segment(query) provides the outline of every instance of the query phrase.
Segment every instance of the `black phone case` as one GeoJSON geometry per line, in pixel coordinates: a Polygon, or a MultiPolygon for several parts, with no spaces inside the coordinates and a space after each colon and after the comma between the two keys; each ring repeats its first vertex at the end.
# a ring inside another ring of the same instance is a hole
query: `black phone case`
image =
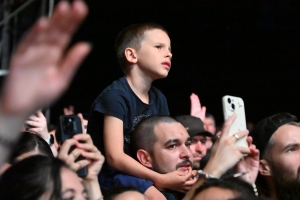
{"type": "MultiPolygon", "coordinates": [[[[56,133],[58,143],[61,144],[66,140],[73,137],[74,135],[78,134],[82,134],[83,130],[82,131],[82,126],[80,118],[76,115],[63,115],[59,117],[59,126],[57,130],[57,135],[56,133]]],[[[82,178],[86,177],[88,173],[88,170],[87,166],[77,171],[77,175],[82,178]]],[[[85,159],[83,156],[79,156],[74,162],[85,159]]],[[[72,146],[69,151],[68,153],[70,154],[75,148],[75,146],[72,146]]]]}

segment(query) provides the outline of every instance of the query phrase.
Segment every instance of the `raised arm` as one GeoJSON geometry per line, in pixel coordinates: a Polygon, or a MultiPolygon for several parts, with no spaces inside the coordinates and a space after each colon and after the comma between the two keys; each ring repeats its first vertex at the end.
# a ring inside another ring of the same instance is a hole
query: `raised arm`
{"type": "Polygon", "coordinates": [[[78,43],[73,46],[66,52],[66,48],[71,38],[78,26],[86,16],[88,12],[87,6],[81,1],[78,0],[71,4],[65,1],[60,2],[55,9],[53,15],[50,19],[43,18],[36,22],[23,39],[11,59],[9,68],[10,72],[4,83],[3,90],[0,99],[0,166],[4,163],[11,147],[19,135],[22,125],[29,115],[40,108],[50,104],[59,97],[68,86],[70,81],[79,65],[90,51],[90,46],[86,43],[78,43]]]}

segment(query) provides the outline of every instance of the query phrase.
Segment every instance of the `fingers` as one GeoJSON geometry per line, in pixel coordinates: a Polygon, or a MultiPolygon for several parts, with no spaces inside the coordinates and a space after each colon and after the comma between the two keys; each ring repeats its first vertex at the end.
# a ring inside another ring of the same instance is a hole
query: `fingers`
{"type": "Polygon", "coordinates": [[[235,147],[239,150],[239,152],[241,153],[241,157],[242,159],[242,154],[250,154],[250,149],[246,147],[238,146],[235,147]]]}
{"type": "Polygon", "coordinates": [[[252,144],[253,140],[254,139],[250,136],[247,137],[247,141],[249,148],[252,144]]]}
{"type": "Polygon", "coordinates": [[[83,142],[80,144],[86,143],[93,144],[93,142],[90,135],[88,134],[77,134],[72,137],[78,141],[79,141],[83,142]]]}
{"type": "Polygon", "coordinates": [[[241,138],[246,137],[249,133],[249,131],[248,130],[245,130],[238,132],[231,136],[230,138],[234,143],[238,140],[243,139],[241,138]]]}
{"type": "Polygon", "coordinates": [[[58,157],[59,158],[63,160],[65,160],[65,159],[68,155],[68,153],[71,147],[72,146],[76,145],[77,141],[78,140],[73,139],[69,139],[65,141],[64,141],[63,145],[61,147],[59,152],[58,157]]]}
{"type": "Polygon", "coordinates": [[[86,151],[95,152],[99,151],[98,150],[92,143],[81,143],[77,142],[76,145],[76,147],[82,149],[86,151]]]}
{"type": "Polygon", "coordinates": [[[224,137],[228,136],[230,128],[233,122],[236,118],[236,115],[234,114],[228,118],[225,122],[222,128],[221,134],[221,138],[224,137]]]}
{"type": "Polygon", "coordinates": [[[91,160],[101,161],[103,165],[105,159],[104,157],[101,153],[101,152],[97,150],[96,152],[86,152],[84,151],[80,154],[86,158],[86,159],[91,160]]]}
{"type": "Polygon", "coordinates": [[[63,59],[61,63],[60,68],[61,72],[60,75],[66,78],[66,83],[68,83],[68,81],[73,75],[76,71],[76,70],[85,57],[86,57],[91,50],[91,46],[87,43],[81,42],[76,44],[67,52],[67,53],[65,57],[63,59]]]}

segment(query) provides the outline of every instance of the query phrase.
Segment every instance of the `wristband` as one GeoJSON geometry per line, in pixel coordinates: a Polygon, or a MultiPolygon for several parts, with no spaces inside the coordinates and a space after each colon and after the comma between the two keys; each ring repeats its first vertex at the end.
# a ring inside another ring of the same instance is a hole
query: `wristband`
{"type": "Polygon", "coordinates": [[[202,175],[203,176],[207,179],[218,179],[218,177],[214,176],[204,172],[205,171],[199,170],[197,171],[198,175],[202,175]]]}
{"type": "Polygon", "coordinates": [[[49,134],[47,139],[45,140],[50,146],[54,144],[54,136],[51,134],[49,134]]]}

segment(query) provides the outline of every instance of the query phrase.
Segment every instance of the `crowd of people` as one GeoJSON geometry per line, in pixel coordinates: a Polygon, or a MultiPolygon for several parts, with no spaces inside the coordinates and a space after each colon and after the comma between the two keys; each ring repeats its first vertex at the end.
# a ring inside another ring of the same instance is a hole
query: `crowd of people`
{"type": "MultiPolygon", "coordinates": [[[[171,42],[167,31],[160,25],[153,23],[147,23],[131,25],[121,31],[116,40],[115,47],[118,60],[124,75],[102,91],[91,106],[88,121],[79,113],[82,124],[82,134],[76,134],[61,142],[56,143],[55,132],[51,132],[43,114],[39,109],[48,106],[59,97],[68,86],[76,70],[91,49],[89,43],[81,42],[67,49],[72,36],[89,11],[83,1],[77,0],[71,3],[64,1],[58,3],[51,18],[40,19],[24,37],[10,61],[10,72],[6,78],[0,98],[0,163],[1,167],[0,188],[0,199],[91,199],[95,200],[108,199],[159,199],[163,200],[190,199],[237,199],[246,200],[265,199],[274,200],[299,199],[299,179],[300,137],[298,137],[300,126],[296,117],[288,113],[280,113],[267,117],[257,124],[251,131],[243,130],[232,135],[228,132],[237,115],[230,116],[224,123],[221,130],[217,130],[213,115],[207,113],[196,94],[191,95],[191,113],[171,118],[166,98],[158,89],[152,86],[153,81],[167,77],[171,67],[171,42]],[[236,142],[245,137],[249,146],[237,146],[236,142]]],[[[64,114],[69,115],[74,114],[73,109],[65,109],[64,114]]]]}

